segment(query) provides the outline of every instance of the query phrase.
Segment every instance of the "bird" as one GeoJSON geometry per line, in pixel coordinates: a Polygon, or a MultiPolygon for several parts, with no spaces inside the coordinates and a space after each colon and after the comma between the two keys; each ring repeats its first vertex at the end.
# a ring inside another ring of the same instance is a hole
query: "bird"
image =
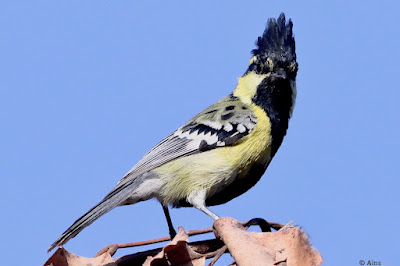
{"type": "Polygon", "coordinates": [[[286,21],[285,14],[281,13],[277,19],[269,18],[264,32],[257,39],[246,71],[238,80],[237,85],[231,93],[195,116],[152,148],[140,161],[129,170],[109,193],[99,203],[78,219],[49,247],[48,252],[58,246],[63,246],[72,238],[103,215],[118,206],[129,205],[155,198],[161,203],[167,222],[171,238],[176,234],[169,213],[169,207],[193,207],[203,212],[215,220],[220,218],[207,207],[223,204],[246,192],[259,181],[279,148],[286,134],[295,103],[297,94],[296,83],[298,64],[296,60],[295,43],[292,20],[286,21]]]}

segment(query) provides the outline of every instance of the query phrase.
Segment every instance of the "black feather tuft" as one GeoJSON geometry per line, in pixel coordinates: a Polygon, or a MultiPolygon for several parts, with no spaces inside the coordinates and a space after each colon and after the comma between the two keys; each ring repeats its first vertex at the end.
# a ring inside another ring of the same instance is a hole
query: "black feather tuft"
{"type": "Polygon", "coordinates": [[[280,61],[284,61],[288,62],[296,60],[295,47],[295,42],[292,30],[293,24],[290,18],[287,24],[284,13],[281,13],[277,20],[273,18],[268,19],[267,27],[264,32],[262,36],[258,37],[258,40],[256,41],[257,49],[252,50],[252,54],[255,56],[259,56],[261,60],[268,58],[277,59],[280,61]]]}

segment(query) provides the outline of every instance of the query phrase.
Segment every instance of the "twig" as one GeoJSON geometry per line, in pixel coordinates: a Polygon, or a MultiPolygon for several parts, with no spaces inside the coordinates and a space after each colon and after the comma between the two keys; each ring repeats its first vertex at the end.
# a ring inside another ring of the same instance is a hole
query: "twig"
{"type": "MultiPolygon", "coordinates": [[[[99,251],[94,257],[100,256],[101,255],[106,252],[108,252],[112,257],[118,249],[138,246],[142,246],[157,243],[163,242],[171,240],[169,236],[165,237],[149,240],[135,242],[120,244],[112,244],[108,245],[99,251]]],[[[208,228],[204,229],[194,230],[190,230],[186,233],[190,236],[198,235],[213,232],[213,228],[208,228]]],[[[241,224],[246,227],[246,225],[251,226],[249,225],[254,225],[256,224],[261,226],[259,227],[263,227],[260,224],[260,220],[263,220],[265,223],[265,220],[260,218],[257,218],[253,219],[248,222],[242,222],[241,224]],[[255,223],[254,220],[258,220],[255,223]]],[[[269,225],[276,230],[278,230],[284,226],[283,224],[272,222],[268,222],[269,225]]]]}
{"type": "MultiPolygon", "coordinates": [[[[224,244],[221,240],[215,239],[206,240],[194,242],[188,244],[192,249],[194,251],[198,253],[202,254],[208,259],[213,257],[218,253],[216,253],[220,248],[224,246],[224,244]]],[[[123,256],[117,259],[115,263],[119,266],[138,265],[142,265],[148,256],[154,256],[158,254],[163,248],[156,248],[158,249],[149,250],[128,255],[123,256]]]]}
{"type": "Polygon", "coordinates": [[[208,265],[209,266],[213,266],[220,257],[226,252],[227,252],[228,249],[226,245],[225,245],[222,247],[218,250],[217,250],[215,255],[213,259],[208,265]]]}

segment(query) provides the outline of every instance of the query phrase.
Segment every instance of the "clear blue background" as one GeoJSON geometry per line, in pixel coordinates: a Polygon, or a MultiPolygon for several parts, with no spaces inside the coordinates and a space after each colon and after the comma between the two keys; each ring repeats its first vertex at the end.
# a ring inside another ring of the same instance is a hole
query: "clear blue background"
{"type": "MultiPolygon", "coordinates": [[[[381,261],[382,265],[398,265],[399,213],[399,96],[400,52],[399,6],[393,1],[327,1],[277,3],[273,1],[206,1],[189,3],[180,1],[154,1],[150,3],[127,1],[6,1],[0,7],[0,119],[1,215],[0,224],[3,265],[42,265],[50,255],[45,252],[50,244],[77,218],[98,202],[135,163],[155,144],[201,110],[232,91],[239,77],[246,69],[256,39],[263,31],[268,17],[277,17],[282,10],[293,20],[299,66],[297,104],[286,139],[261,181],[247,193],[225,205],[211,208],[221,216],[229,216],[244,221],[257,216],[283,223],[293,220],[309,234],[314,245],[322,253],[326,265],[359,265],[359,259],[381,261]]],[[[94,223],[66,245],[66,249],[83,256],[91,256],[107,244],[144,240],[168,235],[161,207],[154,200],[133,206],[117,208],[94,223]]],[[[185,208],[171,211],[175,226],[182,225],[187,230],[210,227],[213,221],[198,210],[185,208]]],[[[140,249],[118,251],[117,256],[135,252],[140,249]]],[[[227,265],[232,259],[224,258],[220,265],[227,265]]]]}

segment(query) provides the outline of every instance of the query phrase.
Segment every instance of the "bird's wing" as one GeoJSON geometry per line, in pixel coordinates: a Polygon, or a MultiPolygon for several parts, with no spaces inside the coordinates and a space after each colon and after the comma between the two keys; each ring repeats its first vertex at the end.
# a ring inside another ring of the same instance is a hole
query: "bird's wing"
{"type": "Polygon", "coordinates": [[[257,122],[256,118],[252,111],[243,103],[233,96],[229,96],[222,99],[193,118],[183,126],[163,140],[151,150],[123,177],[109,194],[98,204],[72,224],[50,247],[49,251],[55,247],[65,244],[67,241],[76,235],[84,228],[89,225],[102,215],[119,205],[124,203],[132,191],[132,186],[135,182],[137,177],[155,168],[180,157],[198,153],[229,145],[234,145],[253,130],[257,122]]]}
{"type": "Polygon", "coordinates": [[[125,183],[133,178],[175,159],[181,157],[203,152],[220,147],[231,145],[235,145],[240,139],[252,132],[257,122],[256,117],[247,105],[241,102],[237,97],[230,95],[222,99],[194,117],[176,131],[167,137],[159,143],[144,156],[119,182],[116,188],[125,183]]]}

